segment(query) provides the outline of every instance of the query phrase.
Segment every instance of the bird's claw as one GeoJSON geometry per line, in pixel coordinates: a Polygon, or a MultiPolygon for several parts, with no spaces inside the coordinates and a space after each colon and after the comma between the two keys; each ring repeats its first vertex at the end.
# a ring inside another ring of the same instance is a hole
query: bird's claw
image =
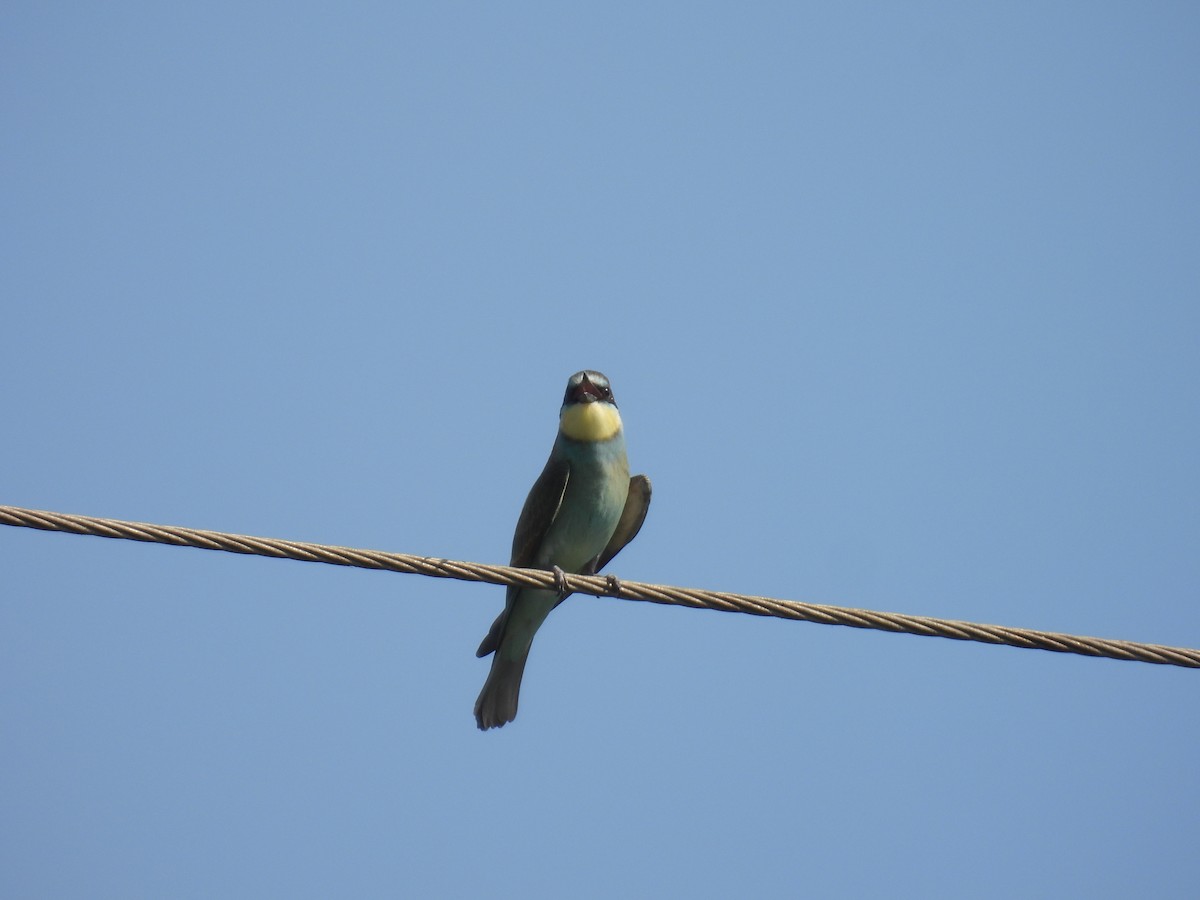
{"type": "Polygon", "coordinates": [[[554,583],[555,587],[558,592],[560,601],[564,599],[571,593],[567,584],[566,574],[561,567],[554,565],[551,570],[554,575],[554,583]]]}
{"type": "Polygon", "coordinates": [[[619,578],[613,574],[606,574],[606,585],[610,593],[617,595],[622,593],[623,587],[619,578]]]}

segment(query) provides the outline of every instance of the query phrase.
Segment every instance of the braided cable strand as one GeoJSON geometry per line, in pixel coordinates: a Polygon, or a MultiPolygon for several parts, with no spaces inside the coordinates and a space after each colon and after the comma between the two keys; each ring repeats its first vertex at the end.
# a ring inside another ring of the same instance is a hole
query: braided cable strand
{"type": "MultiPolygon", "coordinates": [[[[819,623],[935,637],[1200,669],[1200,650],[981,624],[960,621],[627,581],[604,576],[567,575],[569,589],[576,592],[663,604],[734,612],[819,623]]],[[[59,513],[0,505],[0,524],[238,553],[498,584],[553,589],[556,583],[552,572],[345,547],[59,513]]]]}

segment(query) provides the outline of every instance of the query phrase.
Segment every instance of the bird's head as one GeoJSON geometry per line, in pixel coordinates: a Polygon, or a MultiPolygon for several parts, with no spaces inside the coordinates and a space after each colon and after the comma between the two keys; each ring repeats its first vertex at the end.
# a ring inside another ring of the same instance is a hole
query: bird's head
{"type": "Polygon", "coordinates": [[[608,378],[595,370],[585,370],[576,373],[569,378],[560,415],[560,429],[567,438],[580,441],[602,441],[614,437],[621,428],[621,421],[608,378]]]}
{"type": "Polygon", "coordinates": [[[616,406],[612,393],[609,381],[602,373],[590,370],[585,370],[576,373],[569,378],[563,402],[564,407],[576,403],[606,402],[616,406]]]}

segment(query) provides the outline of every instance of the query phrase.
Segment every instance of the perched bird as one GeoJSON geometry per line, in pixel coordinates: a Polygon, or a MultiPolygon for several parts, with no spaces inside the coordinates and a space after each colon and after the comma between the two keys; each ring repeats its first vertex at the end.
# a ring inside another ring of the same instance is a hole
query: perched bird
{"type": "Polygon", "coordinates": [[[516,717],[520,684],[534,635],[552,609],[567,596],[564,573],[594,575],[637,535],[646,516],[652,488],[644,474],[630,478],[622,422],[607,378],[597,371],[585,370],[570,376],[561,409],[558,434],[547,463],[525,501],[513,539],[511,566],[554,569],[558,590],[508,587],[505,607],[476,651],[479,658],[495,652],[489,674],[475,705],[475,716],[480,730],[502,726],[516,717]]]}

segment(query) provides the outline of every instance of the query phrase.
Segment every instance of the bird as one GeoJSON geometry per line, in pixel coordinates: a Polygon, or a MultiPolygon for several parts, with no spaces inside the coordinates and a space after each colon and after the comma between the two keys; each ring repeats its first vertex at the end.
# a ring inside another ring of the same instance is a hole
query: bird
{"type": "Polygon", "coordinates": [[[473,708],[479,730],[498,728],[515,719],[523,673],[535,634],[553,608],[569,596],[564,573],[594,575],[606,565],[638,534],[647,515],[652,485],[645,475],[630,476],[623,427],[608,377],[595,370],[582,370],[569,377],[560,412],[558,433],[545,466],[524,503],[513,538],[510,566],[550,569],[555,573],[556,590],[508,586],[504,608],[477,649],[479,659],[494,653],[488,676],[473,708]]]}

